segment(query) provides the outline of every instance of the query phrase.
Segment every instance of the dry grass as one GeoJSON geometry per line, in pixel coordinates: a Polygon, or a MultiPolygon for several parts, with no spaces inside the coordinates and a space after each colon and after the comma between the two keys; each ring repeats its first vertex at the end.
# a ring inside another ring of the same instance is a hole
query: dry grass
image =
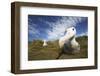
{"type": "MultiPolygon", "coordinates": [[[[45,47],[42,46],[43,42],[40,40],[36,40],[32,42],[29,42],[28,48],[29,46],[28,51],[28,60],[49,60],[56,59],[59,55],[59,53],[61,52],[61,48],[60,50],[58,43],[58,40],[54,41],[50,41],[49,40],[48,45],[49,46],[45,47]]],[[[87,46],[88,48],[87,42],[88,38],[85,36],[83,37],[79,37],[76,39],[79,43],[81,47],[80,53],[74,54],[67,54],[63,53],[59,58],[60,59],[74,59],[79,58],[77,59],[82,58],[87,58],[88,57],[87,46]]]]}

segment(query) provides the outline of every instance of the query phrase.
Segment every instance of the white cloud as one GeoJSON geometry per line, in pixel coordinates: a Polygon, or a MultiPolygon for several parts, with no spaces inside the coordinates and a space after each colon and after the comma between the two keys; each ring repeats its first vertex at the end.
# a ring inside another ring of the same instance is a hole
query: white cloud
{"type": "Polygon", "coordinates": [[[81,22],[84,18],[78,17],[62,17],[62,18],[58,20],[58,21],[54,23],[47,22],[45,22],[49,24],[48,25],[53,29],[49,30],[50,29],[47,30],[48,38],[49,39],[57,39],[63,35],[66,28],[68,28],[72,26],[77,26],[77,23],[81,22]]]}
{"type": "MultiPolygon", "coordinates": [[[[68,17],[63,16],[59,18],[58,18],[56,22],[53,22],[45,21],[40,18],[39,21],[43,22],[49,26],[47,27],[51,27],[44,30],[47,34],[47,40],[51,40],[58,39],[62,36],[64,35],[65,29],[66,29],[73,26],[77,26],[77,22],[78,23],[85,19],[86,18],[80,17],[70,17],[72,16],[68,17]]],[[[34,37],[32,38],[36,37],[34,38],[39,38],[40,33],[39,29],[36,29],[37,25],[34,23],[33,22],[30,18],[28,20],[29,24],[28,22],[29,26],[28,28],[29,28],[28,32],[30,33],[28,34],[32,34],[30,35],[34,37]]]]}
{"type": "Polygon", "coordinates": [[[78,34],[77,38],[79,36],[87,36],[88,34],[88,32],[83,32],[85,33],[78,34]]]}
{"type": "Polygon", "coordinates": [[[28,31],[30,35],[31,33],[31,36],[34,36],[35,34],[35,37],[38,37],[39,31],[36,29],[35,28],[37,25],[33,23],[31,19],[28,20],[29,24],[28,22],[29,26],[28,24],[28,31]]]}

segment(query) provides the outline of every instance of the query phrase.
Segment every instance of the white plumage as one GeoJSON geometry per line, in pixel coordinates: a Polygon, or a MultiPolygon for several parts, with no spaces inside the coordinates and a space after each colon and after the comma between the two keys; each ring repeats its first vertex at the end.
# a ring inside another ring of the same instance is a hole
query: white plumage
{"type": "Polygon", "coordinates": [[[76,33],[76,29],[73,27],[71,27],[65,30],[66,32],[66,34],[64,36],[59,39],[59,44],[60,48],[63,48],[64,50],[64,52],[69,52],[67,51],[71,52],[69,51],[74,52],[79,52],[80,48],[80,46],[78,42],[76,41],[75,37],[76,33]]]}
{"type": "Polygon", "coordinates": [[[47,41],[45,39],[43,45],[44,47],[47,46],[47,41]]]}

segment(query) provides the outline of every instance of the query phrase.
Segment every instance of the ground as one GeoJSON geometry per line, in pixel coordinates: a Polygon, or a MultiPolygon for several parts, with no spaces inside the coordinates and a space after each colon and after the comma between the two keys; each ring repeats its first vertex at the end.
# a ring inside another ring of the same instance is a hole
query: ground
{"type": "MultiPolygon", "coordinates": [[[[52,41],[48,41],[48,46],[44,47],[43,46],[43,41],[41,40],[35,40],[31,42],[27,42],[29,43],[28,48],[28,60],[52,60],[57,58],[62,50],[60,49],[58,44],[58,40],[52,41]]],[[[88,42],[87,44],[88,40],[87,36],[82,36],[84,37],[79,37],[75,39],[79,42],[80,46],[80,52],[76,54],[69,54],[65,53],[61,54],[62,55],[58,58],[61,59],[72,59],[87,58],[88,56],[88,50],[87,52],[88,44],[87,46],[88,42]]]]}

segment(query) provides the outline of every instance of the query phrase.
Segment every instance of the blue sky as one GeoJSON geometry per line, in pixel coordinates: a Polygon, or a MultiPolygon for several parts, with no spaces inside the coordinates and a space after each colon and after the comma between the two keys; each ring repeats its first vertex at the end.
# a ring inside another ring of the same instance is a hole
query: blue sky
{"type": "Polygon", "coordinates": [[[28,40],[31,41],[38,39],[45,40],[54,40],[58,39],[62,36],[64,35],[65,29],[66,29],[73,26],[75,27],[77,32],[76,36],[80,36],[87,35],[88,31],[88,18],[86,17],[68,16],[51,16],[35,15],[28,15],[28,40]]]}

